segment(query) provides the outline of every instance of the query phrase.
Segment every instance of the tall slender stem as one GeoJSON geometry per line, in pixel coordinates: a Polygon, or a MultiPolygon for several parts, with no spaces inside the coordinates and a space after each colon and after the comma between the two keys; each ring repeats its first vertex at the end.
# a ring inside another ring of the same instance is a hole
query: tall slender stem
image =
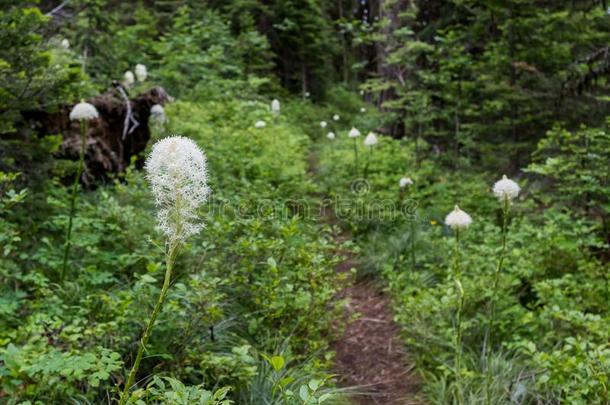
{"type": "Polygon", "coordinates": [[[495,319],[496,304],[500,274],[502,269],[506,252],[509,210],[509,200],[505,196],[503,203],[502,245],[499,259],[494,273],[494,277],[492,287],[492,297],[491,295],[488,323],[486,332],[485,345],[486,375],[486,405],[492,405],[492,396],[491,390],[492,384],[492,345],[493,331],[495,319]]]}
{"type": "Polygon", "coordinates": [[[73,183],[70,201],[70,207],[68,225],[66,231],[64,250],[62,269],[60,278],[60,282],[63,283],[66,275],[71,245],[71,236],[73,225],[73,218],[75,214],[76,198],[78,190],[78,187],[82,173],[84,164],[84,157],[86,149],[86,140],[88,124],[88,120],[80,120],[81,134],[81,145],[77,172],[73,183]]]}
{"type": "Polygon", "coordinates": [[[169,246],[166,256],[166,269],[164,282],[161,291],[160,295],[152,313],[146,328],[142,336],[136,357],[119,401],[119,405],[125,405],[129,397],[129,391],[134,382],[141,361],[157,317],[161,309],[168,292],[172,275],[174,262],[175,260],[178,245],[175,243],[169,246]]]}
{"type": "Polygon", "coordinates": [[[415,212],[413,212],[411,218],[411,254],[412,268],[414,271],[416,264],[415,247],[416,229],[416,225],[415,220],[416,222],[415,212]]]}
{"type": "Polygon", "coordinates": [[[373,146],[370,146],[368,147],[369,151],[367,155],[367,162],[365,168],[364,175],[365,179],[368,175],[368,172],[369,168],[372,158],[373,150],[373,146]]]}
{"type": "Polygon", "coordinates": [[[354,147],[355,165],[355,175],[357,178],[358,174],[358,167],[359,169],[358,160],[358,150],[356,137],[353,138],[354,147]]]}
{"type": "Polygon", "coordinates": [[[460,238],[459,229],[455,229],[454,277],[454,281],[456,286],[457,298],[456,321],[455,344],[455,374],[458,405],[463,405],[464,403],[461,373],[462,343],[462,330],[461,326],[462,318],[462,312],[464,304],[464,291],[460,280],[461,276],[460,263],[460,238]]]}

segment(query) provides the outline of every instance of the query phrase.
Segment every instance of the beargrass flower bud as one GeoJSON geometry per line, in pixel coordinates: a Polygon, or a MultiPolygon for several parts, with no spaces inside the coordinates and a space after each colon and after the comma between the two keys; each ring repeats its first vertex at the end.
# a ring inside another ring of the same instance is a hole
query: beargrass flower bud
{"type": "Polygon", "coordinates": [[[271,104],[271,110],[273,114],[279,115],[280,113],[280,101],[276,99],[274,99],[271,104]]]}
{"type": "Polygon", "coordinates": [[[369,132],[367,136],[365,137],[364,141],[364,145],[370,147],[375,145],[378,141],[377,137],[373,132],[369,132]]]}
{"type": "Polygon", "coordinates": [[[472,218],[467,213],[463,211],[455,204],[454,210],[447,215],[445,221],[446,225],[450,227],[455,230],[459,229],[466,228],[472,223],[472,218]]]}
{"type": "Polygon", "coordinates": [[[146,80],[147,76],[147,69],[145,65],[141,64],[137,64],[135,67],[135,74],[137,78],[138,81],[142,82],[146,80]]]}
{"type": "Polygon", "coordinates": [[[125,85],[129,87],[135,83],[135,79],[134,75],[132,71],[129,70],[124,73],[124,81],[125,85]]]}
{"type": "Polygon", "coordinates": [[[99,113],[93,105],[82,100],[81,102],[75,105],[71,111],[69,115],[70,120],[75,121],[73,120],[82,121],[87,121],[95,119],[99,117],[99,113]]]}
{"type": "Polygon", "coordinates": [[[190,236],[196,234],[203,228],[203,224],[199,221],[197,211],[201,205],[207,201],[209,191],[206,159],[202,150],[191,139],[181,136],[172,136],[163,139],[154,144],[152,150],[145,163],[146,176],[151,185],[157,208],[157,228],[166,235],[169,243],[178,243],[190,236]]]}
{"type": "Polygon", "coordinates": [[[516,198],[520,192],[520,188],[518,184],[512,180],[508,179],[506,175],[503,175],[502,179],[496,182],[493,187],[493,193],[501,202],[506,200],[510,201],[516,198]]]}
{"type": "Polygon", "coordinates": [[[320,123],[320,127],[322,128],[326,128],[327,126],[327,122],[325,121],[321,121],[320,123]]]}
{"type": "Polygon", "coordinates": [[[69,50],[70,48],[70,43],[68,39],[64,39],[61,41],[61,45],[65,50],[69,50]]]}
{"type": "Polygon", "coordinates": [[[360,110],[361,113],[365,113],[366,112],[366,108],[365,107],[361,107],[360,110]]]}
{"type": "Polygon", "coordinates": [[[260,120],[255,123],[255,128],[262,128],[266,127],[266,122],[261,120],[260,120]]]}
{"type": "Polygon", "coordinates": [[[411,185],[413,184],[413,180],[411,178],[407,177],[404,177],[399,180],[399,186],[400,188],[404,188],[409,185],[411,185]]]}
{"type": "Polygon", "coordinates": [[[337,114],[335,114],[334,113],[333,118],[334,121],[338,121],[340,118],[341,117],[337,114]]]}
{"type": "Polygon", "coordinates": [[[359,130],[357,128],[353,127],[352,127],[348,134],[348,137],[351,138],[355,138],[360,136],[361,134],[359,130]]]}
{"type": "Polygon", "coordinates": [[[326,136],[329,140],[334,140],[335,138],[335,134],[332,132],[328,132],[326,136]]]}

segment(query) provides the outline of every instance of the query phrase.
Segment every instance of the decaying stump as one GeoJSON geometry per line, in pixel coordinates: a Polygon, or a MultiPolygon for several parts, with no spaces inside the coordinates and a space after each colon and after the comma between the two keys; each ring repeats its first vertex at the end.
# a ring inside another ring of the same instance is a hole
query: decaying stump
{"type": "MultiPolygon", "coordinates": [[[[126,91],[118,83],[115,87],[96,97],[87,101],[95,106],[99,113],[99,118],[90,122],[87,137],[87,143],[85,159],[85,169],[81,180],[85,184],[91,184],[97,179],[104,178],[110,172],[121,172],[129,165],[132,157],[136,156],[144,150],[151,136],[149,126],[150,110],[153,105],[166,103],[169,97],[162,87],[155,87],[129,100],[129,106],[127,106],[126,91]]],[[[69,113],[72,106],[64,106],[59,112],[50,114],[39,118],[46,133],[59,133],[63,135],[63,142],[58,157],[78,160],[81,145],[80,124],[69,120],[69,113]]]]}

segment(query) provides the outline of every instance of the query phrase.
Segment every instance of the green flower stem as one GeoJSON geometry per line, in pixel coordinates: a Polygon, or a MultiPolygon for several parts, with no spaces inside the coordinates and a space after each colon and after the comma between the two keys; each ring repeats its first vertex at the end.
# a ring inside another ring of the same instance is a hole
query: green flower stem
{"type": "Polygon", "coordinates": [[[80,120],[81,134],[81,145],[79,163],[76,176],[73,183],[70,203],[70,207],[68,225],[66,231],[63,260],[60,282],[63,283],[66,275],[71,245],[71,236],[73,225],[73,219],[75,212],[77,192],[84,165],[84,157],[86,149],[86,140],[88,125],[88,120],[80,120]]]}
{"type": "Polygon", "coordinates": [[[454,276],[454,281],[456,286],[457,298],[456,320],[455,343],[455,376],[457,392],[457,397],[458,405],[463,405],[464,403],[461,374],[462,342],[462,329],[461,325],[462,321],[462,312],[464,304],[464,291],[460,280],[461,276],[460,263],[460,246],[459,229],[455,229],[455,233],[454,276]]]}
{"type": "Polygon", "coordinates": [[[178,244],[174,242],[168,249],[166,256],[166,268],[165,277],[161,292],[157,302],[154,308],[146,328],[142,336],[136,357],[119,401],[119,405],[123,405],[126,404],[129,397],[129,391],[134,382],[141,361],[157,317],[161,309],[168,292],[172,275],[174,263],[176,257],[178,244]]]}
{"type": "Polygon", "coordinates": [[[358,167],[359,169],[358,160],[358,150],[356,137],[354,137],[353,140],[354,147],[355,165],[355,175],[357,178],[358,174],[358,167]]]}
{"type": "Polygon", "coordinates": [[[416,222],[415,213],[413,213],[411,219],[411,253],[412,269],[415,270],[416,262],[415,249],[416,227],[416,222]]]}
{"type": "Polygon", "coordinates": [[[367,155],[367,161],[364,172],[364,176],[365,178],[367,177],[370,164],[370,163],[372,159],[373,150],[373,146],[370,146],[368,147],[369,151],[367,155]]]}
{"type": "Polygon", "coordinates": [[[498,291],[499,279],[506,253],[508,227],[509,207],[509,200],[505,197],[503,204],[502,245],[500,255],[494,275],[488,322],[486,334],[485,345],[486,373],[486,405],[492,405],[491,399],[492,395],[491,391],[492,383],[492,343],[493,331],[495,319],[496,303],[498,291]]]}

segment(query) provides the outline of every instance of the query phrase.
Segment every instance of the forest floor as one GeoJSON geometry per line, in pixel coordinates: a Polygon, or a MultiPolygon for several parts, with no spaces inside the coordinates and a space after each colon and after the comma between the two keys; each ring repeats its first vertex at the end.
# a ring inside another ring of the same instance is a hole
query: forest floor
{"type": "MultiPolygon", "coordinates": [[[[406,349],[400,338],[400,328],[394,320],[389,297],[383,293],[374,280],[360,279],[356,277],[355,281],[338,293],[335,299],[345,301],[344,312],[345,329],[331,346],[335,353],[335,372],[338,378],[339,385],[348,388],[355,393],[352,398],[355,403],[365,405],[423,405],[418,395],[420,383],[409,360],[406,349]]],[[[331,226],[336,244],[340,245],[351,239],[350,233],[341,227],[331,207],[323,206],[320,213],[320,222],[331,226]]],[[[353,268],[358,268],[358,261],[351,252],[340,249],[336,253],[346,258],[336,266],[336,272],[349,272],[353,268]]],[[[316,155],[312,154],[309,160],[310,175],[315,176],[317,164],[316,155]]]]}

